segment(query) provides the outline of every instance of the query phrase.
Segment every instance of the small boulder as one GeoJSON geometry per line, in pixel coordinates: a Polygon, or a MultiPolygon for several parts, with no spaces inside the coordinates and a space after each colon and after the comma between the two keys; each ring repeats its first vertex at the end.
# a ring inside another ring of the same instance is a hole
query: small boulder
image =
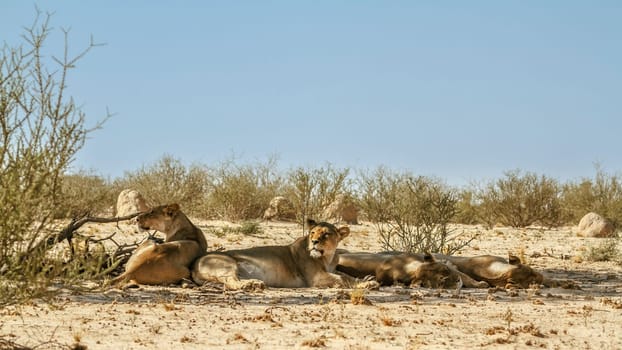
{"type": "Polygon", "coordinates": [[[120,217],[132,214],[137,212],[141,212],[149,210],[149,208],[146,204],[144,197],[137,191],[132,189],[127,189],[122,191],[119,195],[117,200],[116,211],[116,216],[120,217]]]}
{"type": "Polygon", "coordinates": [[[607,219],[603,217],[596,213],[590,212],[583,217],[580,221],[578,227],[578,235],[585,237],[597,237],[601,238],[606,237],[613,237],[615,232],[613,224],[607,219]]]}
{"type": "Polygon", "coordinates": [[[295,220],[296,217],[294,208],[292,203],[286,198],[281,196],[277,196],[270,201],[269,206],[265,211],[263,215],[263,220],[277,220],[286,221],[295,220]]]}

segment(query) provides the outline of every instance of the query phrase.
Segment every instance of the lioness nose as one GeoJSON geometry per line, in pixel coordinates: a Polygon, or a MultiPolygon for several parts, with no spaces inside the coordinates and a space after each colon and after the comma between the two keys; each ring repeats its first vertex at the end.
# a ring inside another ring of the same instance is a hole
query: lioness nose
{"type": "Polygon", "coordinates": [[[313,239],[312,242],[314,244],[318,244],[319,242],[319,240],[315,239],[313,239]]]}

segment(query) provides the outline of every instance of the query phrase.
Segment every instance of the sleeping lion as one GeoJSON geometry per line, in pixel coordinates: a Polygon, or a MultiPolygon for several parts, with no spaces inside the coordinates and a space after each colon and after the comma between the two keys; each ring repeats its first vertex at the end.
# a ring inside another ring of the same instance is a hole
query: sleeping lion
{"type": "Polygon", "coordinates": [[[485,255],[469,257],[463,256],[453,256],[438,254],[433,255],[438,259],[444,259],[452,263],[463,273],[478,281],[484,281],[493,286],[507,288],[528,288],[533,284],[541,285],[544,280],[543,275],[529,266],[521,263],[520,258],[510,254],[508,259],[499,256],[485,255]]]}
{"type": "Polygon", "coordinates": [[[346,251],[341,251],[339,255],[339,262],[337,270],[359,278],[371,275],[382,285],[392,285],[398,283],[406,285],[418,285],[431,288],[481,288],[488,287],[488,283],[476,281],[456,269],[454,265],[443,260],[434,258],[431,254],[424,254],[397,252],[368,253],[364,252],[351,253],[346,251]]]}

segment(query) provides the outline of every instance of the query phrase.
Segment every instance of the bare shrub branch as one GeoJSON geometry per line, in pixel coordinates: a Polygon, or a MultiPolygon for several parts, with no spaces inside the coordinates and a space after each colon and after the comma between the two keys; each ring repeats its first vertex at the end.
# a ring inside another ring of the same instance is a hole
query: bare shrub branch
{"type": "Polygon", "coordinates": [[[126,173],[123,178],[115,181],[114,186],[119,194],[121,190],[129,188],[137,190],[144,196],[149,206],[155,206],[174,202],[183,203],[185,211],[191,215],[201,215],[200,209],[204,201],[208,183],[206,169],[198,165],[187,167],[178,159],[169,155],[163,155],[155,164],[144,166],[133,172],[126,173]]]}
{"type": "Polygon", "coordinates": [[[437,180],[420,176],[415,177],[408,173],[398,174],[381,167],[371,174],[361,174],[359,181],[360,201],[362,209],[366,212],[368,219],[374,223],[380,235],[383,249],[412,252],[443,252],[449,254],[458,250],[467,245],[472,239],[461,240],[452,233],[448,225],[457,212],[457,201],[455,193],[437,180]]]}
{"type": "Polygon", "coordinates": [[[49,232],[54,210],[58,204],[63,175],[85,142],[87,135],[102,126],[107,117],[90,128],[86,126],[86,116],[65,93],[69,71],[74,68],[76,63],[96,45],[91,45],[74,57],[69,57],[66,43],[62,59],[50,60],[44,51],[44,44],[51,32],[49,23],[51,16],[38,14],[31,27],[25,29],[22,38],[24,43],[15,47],[4,45],[0,54],[0,181],[0,211],[3,217],[0,223],[0,259],[3,263],[0,273],[0,305],[47,293],[47,286],[52,279],[62,277],[65,272],[53,269],[41,271],[47,260],[43,249],[41,254],[32,254],[33,248],[38,247],[45,233],[49,232]]]}
{"type": "Polygon", "coordinates": [[[605,173],[597,164],[596,169],[596,173],[593,179],[588,178],[584,178],[577,182],[572,182],[568,183],[563,186],[563,204],[567,218],[566,222],[577,223],[586,214],[590,212],[595,212],[611,220],[615,227],[619,229],[622,224],[622,178],[618,175],[605,173]]]}
{"type": "Polygon", "coordinates": [[[207,210],[210,217],[235,221],[250,220],[261,218],[264,211],[268,206],[271,199],[283,191],[284,181],[277,168],[277,161],[275,157],[270,157],[267,161],[254,164],[238,165],[233,158],[209,168],[209,183],[207,199],[207,210]]]}
{"type": "Polygon", "coordinates": [[[524,227],[534,224],[538,224],[551,227],[560,225],[563,220],[561,204],[561,192],[557,180],[545,176],[541,176],[528,172],[523,174],[518,170],[505,172],[505,177],[488,183],[482,188],[476,190],[476,196],[479,207],[478,211],[479,217],[491,226],[497,223],[514,227],[524,227]]]}
{"type": "Polygon", "coordinates": [[[312,218],[317,219],[321,217],[324,208],[329,204],[334,201],[338,194],[345,194],[350,193],[351,181],[348,177],[350,168],[338,169],[329,164],[319,168],[305,168],[301,167],[291,170],[287,175],[287,186],[285,192],[285,197],[291,201],[296,211],[296,220],[303,226],[307,218],[312,218]]]}

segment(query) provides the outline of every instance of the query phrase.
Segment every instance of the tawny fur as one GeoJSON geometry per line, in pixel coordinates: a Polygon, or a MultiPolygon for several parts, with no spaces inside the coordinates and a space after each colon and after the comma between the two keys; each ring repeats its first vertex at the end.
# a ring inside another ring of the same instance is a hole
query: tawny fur
{"type": "Polygon", "coordinates": [[[336,252],[339,242],[351,232],[346,226],[338,228],[326,222],[317,223],[312,220],[308,220],[309,231],[308,235],[299,238],[291,244],[279,246],[263,246],[246,249],[225,251],[206,254],[195,262],[192,269],[192,279],[200,285],[207,281],[223,283],[228,289],[260,289],[266,287],[298,288],[307,287],[346,287],[353,286],[356,282],[353,278],[335,273],[335,268],[338,258],[336,252]]]}
{"type": "Polygon", "coordinates": [[[112,280],[112,285],[121,285],[148,284],[152,285],[177,283],[184,279],[188,279],[192,276],[189,267],[197,258],[205,254],[207,245],[203,232],[190,221],[177,204],[172,204],[157,207],[137,217],[138,226],[142,229],[147,230],[154,229],[166,234],[165,242],[160,244],[150,241],[146,241],[138,247],[127,262],[124,273],[112,280]]]}
{"type": "Polygon", "coordinates": [[[432,256],[427,254],[406,253],[398,252],[366,253],[367,252],[352,253],[345,251],[340,251],[339,262],[337,266],[337,270],[359,278],[362,278],[369,275],[374,276],[381,285],[392,285],[398,283],[407,285],[416,284],[426,287],[439,288],[482,287],[482,283],[473,280],[462,274],[454,267],[436,259],[432,256]]]}
{"type": "Polygon", "coordinates": [[[478,281],[484,281],[493,286],[508,288],[529,288],[530,284],[543,284],[543,275],[527,265],[521,263],[519,258],[510,254],[508,259],[497,256],[485,255],[470,257],[435,254],[436,259],[445,259],[452,263],[463,273],[478,281]]]}

